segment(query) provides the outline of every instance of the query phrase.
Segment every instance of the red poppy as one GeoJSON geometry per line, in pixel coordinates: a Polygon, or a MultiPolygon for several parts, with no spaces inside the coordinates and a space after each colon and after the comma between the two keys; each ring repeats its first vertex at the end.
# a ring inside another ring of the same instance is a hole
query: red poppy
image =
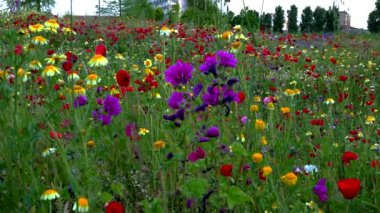
{"type": "Polygon", "coordinates": [[[355,153],[350,151],[347,151],[343,154],[342,159],[343,163],[346,165],[348,165],[351,160],[357,160],[359,156],[355,153]]]}
{"type": "Polygon", "coordinates": [[[245,92],[240,92],[237,94],[238,100],[237,102],[240,103],[244,102],[244,101],[246,97],[244,93],[245,92]]]}
{"type": "Polygon", "coordinates": [[[340,81],[345,82],[348,78],[348,77],[344,75],[340,75],[342,76],[339,76],[340,81]]]}
{"type": "Polygon", "coordinates": [[[331,63],[336,64],[337,62],[337,61],[334,57],[330,57],[329,59],[331,63]]]}
{"type": "Polygon", "coordinates": [[[106,57],[106,52],[107,50],[105,45],[101,44],[97,46],[95,52],[95,54],[98,54],[103,56],[106,57]]]}
{"type": "Polygon", "coordinates": [[[70,61],[66,61],[62,64],[62,68],[67,72],[71,70],[72,66],[72,62],[70,61]]]}
{"type": "Polygon", "coordinates": [[[323,126],[324,125],[324,121],[321,119],[314,119],[310,121],[311,126],[312,125],[316,125],[323,126]]]}
{"type": "Polygon", "coordinates": [[[120,86],[128,87],[130,83],[130,75],[127,71],[123,70],[119,70],[116,75],[116,78],[117,82],[119,85],[120,86]]]}
{"type": "Polygon", "coordinates": [[[105,207],[105,213],[124,213],[124,207],[121,203],[114,201],[110,201],[112,202],[107,203],[105,207]]]}
{"type": "Polygon", "coordinates": [[[361,186],[360,185],[361,183],[359,179],[349,178],[347,179],[345,179],[338,181],[338,185],[339,189],[343,196],[347,199],[351,199],[355,198],[358,194],[360,190],[361,186]]]}
{"type": "Polygon", "coordinates": [[[19,44],[15,46],[14,50],[14,54],[17,55],[21,55],[23,52],[23,47],[19,44]]]}
{"type": "Polygon", "coordinates": [[[373,168],[380,168],[380,160],[373,160],[370,162],[370,166],[373,168]]]}
{"type": "Polygon", "coordinates": [[[229,164],[225,165],[222,165],[220,169],[221,174],[226,177],[232,176],[233,165],[229,164]]]}

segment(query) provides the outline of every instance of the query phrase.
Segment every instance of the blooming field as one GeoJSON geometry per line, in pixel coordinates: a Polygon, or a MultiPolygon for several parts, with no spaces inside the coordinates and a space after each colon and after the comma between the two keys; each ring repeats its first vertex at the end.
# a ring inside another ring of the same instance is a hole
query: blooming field
{"type": "Polygon", "coordinates": [[[378,109],[379,71],[380,66],[378,36],[338,34],[275,35],[264,33],[251,34],[237,25],[231,29],[193,28],[184,24],[163,24],[149,21],[115,20],[108,23],[77,21],[70,25],[70,21],[31,13],[25,16],[1,21],[0,48],[0,211],[23,212],[277,212],[380,212],[379,176],[380,172],[378,109]]]}

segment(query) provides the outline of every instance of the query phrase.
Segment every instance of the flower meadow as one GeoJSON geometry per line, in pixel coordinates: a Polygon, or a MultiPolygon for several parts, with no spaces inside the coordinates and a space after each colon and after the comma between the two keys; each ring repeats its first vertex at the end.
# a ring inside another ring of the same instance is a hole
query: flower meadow
{"type": "Polygon", "coordinates": [[[380,61],[379,55],[380,45],[378,35],[343,34],[273,34],[265,32],[251,33],[239,26],[197,28],[184,23],[173,24],[134,19],[94,20],[76,20],[72,23],[67,19],[33,13],[5,19],[1,20],[0,48],[0,212],[278,212],[380,212],[380,134],[378,100],[380,61]]]}

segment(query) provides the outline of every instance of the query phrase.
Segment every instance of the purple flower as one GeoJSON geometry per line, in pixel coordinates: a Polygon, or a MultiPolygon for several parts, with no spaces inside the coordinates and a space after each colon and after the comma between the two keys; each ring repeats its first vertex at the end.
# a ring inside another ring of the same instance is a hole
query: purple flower
{"type": "Polygon", "coordinates": [[[207,88],[207,93],[205,93],[202,97],[203,101],[205,105],[212,105],[214,106],[218,104],[219,102],[219,88],[215,86],[211,86],[207,88]]]}
{"type": "Polygon", "coordinates": [[[238,62],[234,55],[234,54],[229,53],[225,51],[220,50],[215,54],[217,55],[219,60],[218,59],[219,65],[226,67],[230,67],[234,68],[238,62]]]}
{"type": "Polygon", "coordinates": [[[140,138],[138,134],[136,125],[133,123],[126,125],[125,130],[125,135],[131,139],[129,140],[139,140],[140,138]]]}
{"type": "Polygon", "coordinates": [[[86,105],[88,103],[87,98],[86,96],[80,95],[81,96],[77,96],[74,100],[74,108],[78,108],[78,107],[86,105]]]}
{"type": "Polygon", "coordinates": [[[214,126],[211,127],[207,130],[206,135],[208,137],[218,137],[220,133],[219,134],[219,130],[218,127],[214,126]]]}
{"type": "Polygon", "coordinates": [[[196,151],[192,152],[188,155],[188,160],[192,162],[195,162],[201,159],[204,159],[205,157],[205,151],[200,147],[198,147],[198,149],[196,151]]]}
{"type": "Polygon", "coordinates": [[[313,188],[314,193],[318,196],[320,201],[322,202],[326,202],[328,199],[328,190],[326,184],[326,179],[320,179],[317,183],[313,188]]]}
{"type": "Polygon", "coordinates": [[[170,83],[175,87],[181,84],[185,85],[192,77],[193,66],[191,64],[187,63],[183,63],[183,62],[179,60],[176,64],[171,65],[165,72],[165,81],[170,83]]]}
{"type": "Polygon", "coordinates": [[[193,97],[195,100],[196,96],[197,98],[198,96],[201,92],[203,88],[203,85],[201,84],[197,84],[193,89],[193,97]]]}
{"type": "Polygon", "coordinates": [[[105,99],[103,104],[104,108],[104,111],[108,113],[108,115],[115,116],[119,115],[121,111],[121,108],[120,103],[118,98],[111,96],[107,95],[105,99]]]}
{"type": "Polygon", "coordinates": [[[100,114],[99,116],[99,120],[101,120],[103,125],[108,125],[112,120],[112,116],[107,114],[100,114]]]}
{"type": "Polygon", "coordinates": [[[212,73],[214,77],[217,77],[217,69],[216,71],[217,64],[218,62],[216,57],[214,56],[210,56],[206,58],[204,63],[199,67],[200,71],[206,75],[209,75],[207,74],[212,73]]]}
{"type": "Polygon", "coordinates": [[[228,103],[234,101],[238,101],[238,96],[234,91],[232,88],[224,87],[223,90],[223,98],[222,102],[224,103],[228,103]]]}
{"type": "Polygon", "coordinates": [[[168,101],[168,104],[170,108],[175,109],[179,109],[180,107],[185,101],[183,93],[179,92],[173,92],[171,96],[168,101]]]}

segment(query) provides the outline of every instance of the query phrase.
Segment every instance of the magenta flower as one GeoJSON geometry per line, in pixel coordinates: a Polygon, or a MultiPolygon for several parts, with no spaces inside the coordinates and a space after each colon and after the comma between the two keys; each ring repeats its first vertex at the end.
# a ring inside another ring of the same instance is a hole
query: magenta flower
{"type": "Polygon", "coordinates": [[[165,81],[172,84],[175,87],[181,84],[185,86],[192,77],[193,66],[189,63],[183,63],[183,62],[179,60],[176,64],[171,65],[165,72],[165,81]]]}
{"type": "Polygon", "coordinates": [[[88,102],[87,97],[82,95],[78,96],[74,99],[74,108],[78,108],[78,107],[86,105],[88,102]]]}
{"type": "Polygon", "coordinates": [[[170,108],[175,109],[179,109],[184,102],[185,102],[184,95],[183,93],[179,92],[173,92],[171,96],[168,101],[168,104],[170,108]]]}
{"type": "Polygon", "coordinates": [[[320,179],[317,183],[313,188],[314,193],[318,196],[320,201],[322,202],[326,202],[328,199],[328,190],[326,184],[326,179],[320,179]]]}
{"type": "Polygon", "coordinates": [[[188,160],[192,162],[195,162],[201,159],[204,159],[206,154],[205,155],[205,151],[200,147],[198,147],[198,149],[196,151],[192,152],[188,155],[188,160]]]}
{"type": "Polygon", "coordinates": [[[206,75],[210,74],[209,73],[213,74],[214,77],[217,77],[217,66],[218,62],[216,57],[214,56],[210,56],[206,58],[204,63],[199,67],[200,71],[206,75]]]}
{"type": "Polygon", "coordinates": [[[217,55],[219,60],[218,61],[220,66],[228,67],[232,67],[232,68],[236,67],[236,65],[238,61],[235,57],[234,54],[229,53],[225,51],[220,50],[215,54],[217,55]]]}
{"type": "Polygon", "coordinates": [[[111,96],[107,95],[105,99],[103,105],[104,107],[104,111],[108,113],[108,114],[112,116],[116,116],[120,114],[121,110],[121,108],[120,103],[118,98],[111,96]]]}

